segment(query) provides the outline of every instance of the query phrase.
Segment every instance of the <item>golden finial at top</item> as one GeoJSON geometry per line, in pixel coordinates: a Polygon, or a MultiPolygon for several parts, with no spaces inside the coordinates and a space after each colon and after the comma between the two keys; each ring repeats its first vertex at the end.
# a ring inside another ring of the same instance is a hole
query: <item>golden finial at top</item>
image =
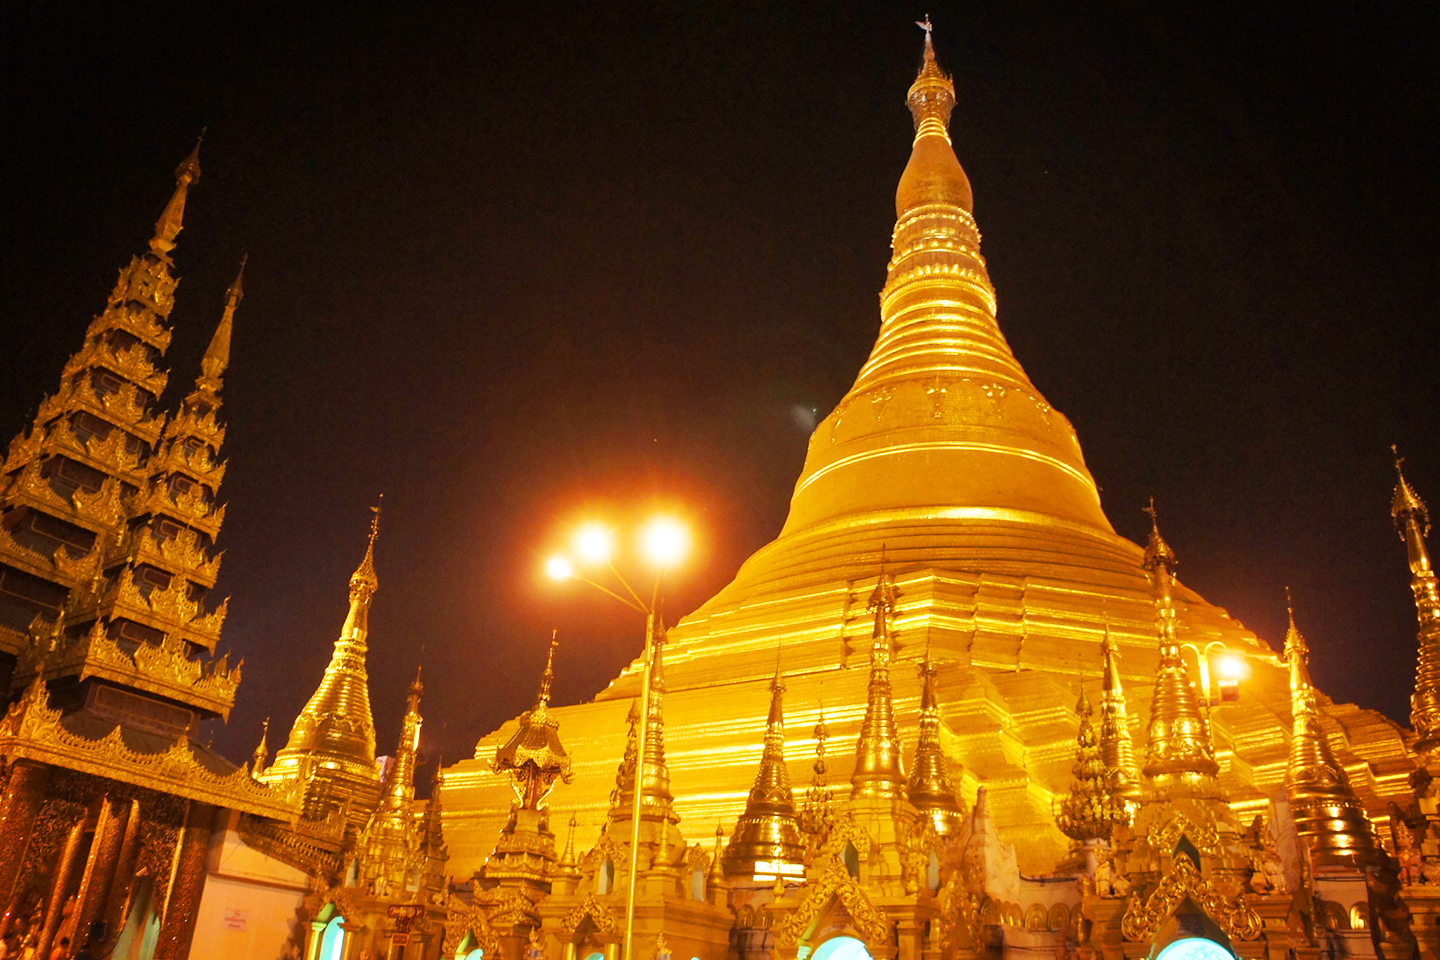
{"type": "Polygon", "coordinates": [[[1158,514],[1153,496],[1143,511],[1151,518],[1152,526],[1144,556],[1144,568],[1152,570],[1161,565],[1169,568],[1178,564],[1178,559],[1168,544],[1162,537],[1158,528],[1158,514]]]}
{"type": "Polygon", "coordinates": [[[915,123],[917,141],[926,136],[939,136],[949,143],[948,124],[955,102],[954,86],[951,78],[938,68],[932,41],[933,26],[927,13],[925,20],[915,22],[925,33],[925,41],[922,64],[916,78],[907,95],[907,101],[915,123]]]}
{"type": "Polygon", "coordinates": [[[383,504],[383,492],[377,498],[377,504],[370,508],[372,512],[372,520],[366,552],[360,564],[352,576],[350,581],[352,596],[360,592],[366,600],[378,589],[378,578],[375,571],[373,551],[378,535],[380,517],[383,504]]]}
{"type": "Polygon", "coordinates": [[[558,646],[558,628],[552,630],[552,637],[549,645],[546,664],[542,676],[535,710],[541,714],[547,709],[551,698],[551,689],[554,677],[553,664],[554,654],[558,646]]]}
{"type": "Polygon", "coordinates": [[[1391,514],[1401,538],[1405,539],[1405,527],[1407,519],[1414,517],[1419,526],[1422,537],[1428,537],[1430,530],[1430,520],[1426,505],[1410,486],[1404,476],[1402,466],[1405,459],[1400,456],[1396,445],[1391,445],[1397,476],[1397,482],[1392,500],[1391,514]]]}
{"type": "Polygon", "coordinates": [[[205,133],[203,129],[192,151],[180,164],[176,171],[177,184],[175,190],[156,224],[155,234],[149,244],[151,249],[160,259],[168,262],[170,252],[175,248],[175,239],[183,228],[183,214],[189,187],[199,183],[200,173],[198,154],[205,133]]]}
{"type": "Polygon", "coordinates": [[[222,376],[229,364],[234,312],[243,297],[243,277],[248,258],[247,254],[242,256],[238,273],[226,292],[226,302],[221,319],[201,360],[202,375],[201,385],[217,391],[222,383],[222,376]]]}

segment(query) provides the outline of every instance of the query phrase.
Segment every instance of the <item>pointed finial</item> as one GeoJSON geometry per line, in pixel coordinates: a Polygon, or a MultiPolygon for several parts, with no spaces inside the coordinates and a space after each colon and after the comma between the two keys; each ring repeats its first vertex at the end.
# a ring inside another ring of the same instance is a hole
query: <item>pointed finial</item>
{"type": "Polygon", "coordinates": [[[156,232],[150,243],[151,250],[161,259],[168,262],[170,252],[175,248],[175,239],[183,227],[184,207],[190,186],[199,183],[200,169],[198,154],[205,132],[203,128],[193,150],[180,164],[176,171],[176,188],[156,225],[156,232]]]}
{"type": "Polygon", "coordinates": [[[1400,456],[1396,445],[1391,445],[1397,476],[1397,482],[1392,501],[1391,514],[1402,540],[1405,538],[1405,527],[1408,520],[1413,517],[1417,523],[1421,537],[1428,537],[1430,530],[1430,520],[1426,505],[1407,482],[1402,469],[1404,458],[1400,456]]]}
{"type": "Polygon", "coordinates": [[[199,382],[202,387],[208,386],[212,390],[218,390],[222,384],[222,377],[229,363],[234,313],[243,296],[243,275],[248,258],[247,254],[242,257],[237,275],[227,291],[226,302],[221,319],[201,360],[202,375],[199,382]]]}
{"type": "Polygon", "coordinates": [[[252,755],[252,765],[251,770],[252,774],[257,775],[263,771],[268,757],[268,731],[271,719],[267,716],[262,725],[262,735],[259,742],[252,755]]]}
{"type": "Polygon", "coordinates": [[[915,23],[925,32],[922,65],[907,95],[907,103],[914,119],[917,143],[924,136],[939,136],[949,143],[948,124],[955,102],[954,85],[950,78],[938,67],[933,46],[933,26],[927,13],[926,19],[915,23]]]}
{"type": "Polygon", "coordinates": [[[1308,663],[1308,645],[1296,625],[1290,588],[1286,585],[1285,589],[1288,619],[1287,631],[1284,643],[1284,654],[1287,660],[1292,662],[1298,657],[1302,663],[1308,663]]]}
{"type": "Polygon", "coordinates": [[[1162,537],[1158,527],[1158,514],[1153,496],[1143,511],[1151,518],[1152,526],[1144,557],[1144,567],[1152,570],[1162,566],[1169,568],[1177,565],[1178,561],[1173,551],[1162,537]]]}
{"type": "Polygon", "coordinates": [[[723,823],[718,822],[715,834],[715,846],[708,880],[711,884],[724,883],[725,879],[722,862],[722,852],[724,837],[723,823]]]}
{"type": "Polygon", "coordinates": [[[536,710],[542,712],[548,707],[551,696],[551,689],[554,676],[553,667],[554,654],[558,646],[558,628],[552,630],[552,637],[549,647],[545,669],[542,675],[536,710]]]}
{"type": "Polygon", "coordinates": [[[350,581],[352,595],[359,591],[367,598],[378,589],[378,578],[375,571],[373,550],[378,536],[380,515],[383,504],[383,492],[379,497],[375,506],[371,507],[372,519],[366,552],[350,581]]]}

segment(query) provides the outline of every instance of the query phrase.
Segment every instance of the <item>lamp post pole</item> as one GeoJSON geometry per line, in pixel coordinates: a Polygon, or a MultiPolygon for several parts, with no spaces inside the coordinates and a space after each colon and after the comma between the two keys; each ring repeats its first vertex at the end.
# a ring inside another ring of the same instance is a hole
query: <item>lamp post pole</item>
{"type": "Polygon", "coordinates": [[[658,614],[663,565],[657,571],[650,600],[648,605],[606,556],[603,561],[628,596],[577,573],[563,558],[552,560],[551,575],[559,579],[578,579],[645,615],[645,628],[632,789],[630,859],[627,885],[623,960],[635,960],[634,945],[635,902],[638,880],[640,830],[643,807],[642,797],[654,659],[660,627],[658,614]]]}

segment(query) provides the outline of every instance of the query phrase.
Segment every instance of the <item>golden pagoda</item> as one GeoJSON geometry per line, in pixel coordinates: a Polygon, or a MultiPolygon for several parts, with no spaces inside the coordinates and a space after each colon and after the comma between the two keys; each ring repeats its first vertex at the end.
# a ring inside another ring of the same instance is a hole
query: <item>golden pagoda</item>
{"type": "Polygon", "coordinates": [[[369,609],[379,585],[374,564],[374,549],[379,530],[380,506],[374,507],[367,549],[349,584],[349,610],[320,683],[292,725],[286,745],[276,753],[273,764],[259,774],[260,781],[278,786],[297,785],[303,792],[303,815],[307,821],[321,821],[342,816],[350,832],[365,826],[381,795],[380,775],[376,767],[374,722],[370,706],[366,665],[369,609]]]}
{"type": "Polygon", "coordinates": [[[784,757],[783,685],[778,664],[771,684],[772,698],[766,722],[761,760],[741,815],[723,857],[722,866],[726,876],[762,880],[782,875],[797,875],[803,872],[804,844],[801,837],[789,776],[784,757]]]}
{"type": "Polygon", "coordinates": [[[1287,604],[1289,619],[1284,654],[1290,670],[1293,728],[1285,786],[1298,835],[1305,841],[1313,865],[1318,868],[1336,866],[1363,867],[1380,865],[1386,860],[1363,809],[1350,786],[1345,770],[1334,758],[1317,707],[1317,695],[1308,673],[1309,648],[1295,624],[1293,605],[1287,604]]]}
{"type": "Polygon", "coordinates": [[[964,810],[958,799],[940,737],[941,718],[935,680],[938,671],[927,654],[921,669],[922,691],[914,764],[907,791],[909,801],[931,824],[940,837],[957,836],[961,830],[964,810]]]}
{"type": "MultiPolygon", "coordinates": [[[[903,771],[920,739],[922,707],[946,762],[964,771],[964,800],[986,785],[989,815],[1027,873],[1042,873],[1067,856],[1070,842],[1054,825],[1052,806],[1069,786],[1079,679],[1107,672],[1109,695],[1102,699],[1101,738],[1133,801],[1138,787],[1126,743],[1131,722],[1147,733],[1146,767],[1159,777],[1206,780],[1239,811],[1261,811],[1284,785],[1291,696],[1287,671],[1269,645],[1174,578],[1168,562],[1147,564],[1146,549],[1114,533],[1072,426],[1030,380],[1001,333],[968,181],[947,125],[956,95],[929,41],[906,99],[914,122],[913,150],[898,182],[892,256],[881,292],[879,335],[854,384],[812,435],[786,521],[775,540],[753,553],[726,587],[670,629],[666,657],[667,758],[674,808],[692,842],[741,816],[754,774],[754,732],[765,725],[775,644],[784,650],[791,723],[801,730],[816,724],[823,683],[828,729],[848,742],[868,719],[873,732],[855,758],[832,758],[833,776],[862,784],[861,790],[905,794],[903,771]],[[1252,669],[1239,702],[1216,707],[1208,722],[1183,680],[1176,649],[1214,643],[1244,657],[1252,669]],[[893,715],[881,718],[870,695],[873,665],[852,654],[873,638],[876,617],[869,601],[892,590],[904,600],[890,622],[892,646],[884,660],[893,715]],[[915,668],[927,648],[939,673],[934,703],[924,708],[924,676],[915,668]]],[[[642,665],[636,661],[590,703],[550,708],[567,729],[576,780],[551,798],[555,811],[577,816],[582,835],[598,830],[606,816],[611,773],[624,751],[623,716],[638,688],[642,665]]],[[[1325,703],[1321,711],[1343,723],[1334,747],[1365,810],[1382,817],[1389,801],[1408,804],[1412,765],[1400,729],[1379,714],[1350,705],[1325,703]]],[[[488,856],[503,825],[508,786],[489,769],[488,757],[516,731],[512,722],[480,739],[475,757],[446,769],[444,826],[456,865],[476,867],[488,856]]]]}

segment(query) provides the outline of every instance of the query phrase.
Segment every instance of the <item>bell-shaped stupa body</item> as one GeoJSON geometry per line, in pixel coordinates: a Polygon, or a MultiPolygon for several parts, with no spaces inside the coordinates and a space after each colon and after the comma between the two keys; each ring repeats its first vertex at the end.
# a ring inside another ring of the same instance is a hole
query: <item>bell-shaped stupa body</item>
{"type": "MultiPolygon", "coordinates": [[[[855,383],[815,431],[780,535],[748,559],[730,584],[671,629],[666,654],[666,755],[675,810],[690,841],[708,840],[717,821],[732,826],[743,810],[754,773],[755,731],[764,727],[777,639],[786,653],[789,718],[797,731],[816,724],[822,698],[835,743],[856,743],[867,711],[873,617],[867,609],[882,562],[896,592],[890,698],[903,761],[914,755],[922,689],[917,664],[926,648],[946,680],[935,708],[946,758],[965,773],[961,801],[986,784],[991,814],[1028,872],[1046,872],[1068,852],[1068,841],[1055,826],[1051,803],[1070,786],[1080,677],[1101,675],[1106,620],[1131,709],[1123,721],[1144,736],[1158,659],[1152,591],[1141,547],[1113,532],[1072,427],[1031,382],[1001,332],[966,175],[946,129],[955,91],[927,43],[922,67],[906,98],[916,125],[911,155],[897,188],[893,251],[881,295],[879,336],[855,383]]],[[[1172,589],[1179,643],[1219,641],[1250,656],[1252,671],[1238,701],[1213,711],[1220,785],[1234,803],[1262,804],[1283,786],[1290,703],[1288,674],[1271,650],[1225,613],[1176,581],[1172,589]]],[[[551,796],[555,817],[577,814],[582,837],[599,829],[624,745],[624,717],[640,681],[638,660],[590,703],[554,709],[567,728],[577,778],[551,796]]],[[[476,757],[445,772],[445,831],[457,876],[484,860],[502,826],[510,788],[488,769],[488,757],[515,732],[509,724],[481,739],[476,757]]],[[[1371,759],[1369,775],[1352,778],[1361,801],[1379,812],[1391,797],[1408,804],[1404,779],[1412,768],[1397,727],[1376,713],[1334,704],[1349,739],[1341,760],[1371,759]]],[[[844,786],[855,772],[853,757],[835,753],[831,783],[844,786]]],[[[1026,318],[1078,337],[1063,318],[1026,318]]],[[[813,740],[791,743],[797,757],[811,752],[813,740]]]]}

